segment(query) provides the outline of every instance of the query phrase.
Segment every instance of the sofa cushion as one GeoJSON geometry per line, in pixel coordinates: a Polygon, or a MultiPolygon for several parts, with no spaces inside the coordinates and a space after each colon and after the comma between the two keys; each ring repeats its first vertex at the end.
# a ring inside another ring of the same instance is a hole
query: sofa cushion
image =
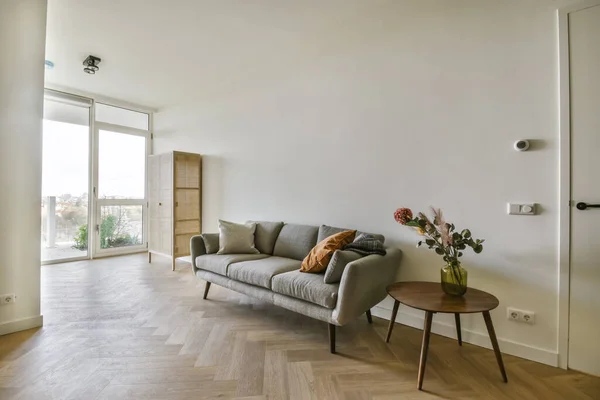
{"type": "Polygon", "coordinates": [[[276,241],[273,253],[274,256],[303,260],[310,251],[317,243],[318,227],[305,225],[291,224],[285,224],[282,228],[276,241]]]}
{"type": "MultiPolygon", "coordinates": [[[[318,232],[317,243],[332,235],[345,231],[350,230],[345,228],[340,228],[324,225],[320,225],[318,232]]],[[[383,243],[385,242],[385,236],[380,234],[376,234],[368,233],[375,238],[379,240],[383,243]]],[[[357,231],[356,236],[357,238],[361,233],[365,233],[367,232],[357,231]]]]}
{"type": "Polygon", "coordinates": [[[218,252],[219,248],[219,233],[204,233],[206,234],[202,234],[202,239],[204,243],[206,252],[206,254],[214,254],[218,252]]]}
{"type": "Polygon", "coordinates": [[[324,279],[324,283],[335,283],[340,282],[344,271],[346,267],[349,263],[357,260],[363,257],[359,254],[353,251],[337,250],[333,255],[329,263],[325,272],[324,279]]]}
{"type": "Polygon", "coordinates": [[[291,271],[274,276],[272,280],[272,290],[277,293],[300,299],[331,309],[335,308],[338,294],[339,284],[325,284],[323,281],[323,276],[319,274],[309,274],[298,271],[291,271]]]}
{"type": "Polygon", "coordinates": [[[357,231],[343,231],[327,238],[320,242],[311,250],[302,263],[300,271],[303,272],[317,273],[324,272],[327,268],[328,264],[336,250],[340,250],[345,246],[353,241],[357,231]]]}
{"type": "Polygon", "coordinates": [[[205,270],[225,276],[227,276],[227,270],[229,265],[233,263],[252,260],[256,260],[269,257],[268,255],[258,254],[232,254],[228,255],[210,254],[203,255],[196,258],[196,264],[197,268],[205,270]]]}
{"type": "Polygon", "coordinates": [[[264,254],[272,254],[278,236],[284,224],[283,222],[250,221],[256,223],[255,239],[255,246],[257,250],[264,254]]]}
{"type": "Polygon", "coordinates": [[[271,289],[271,279],[278,274],[299,269],[301,262],[297,260],[281,257],[273,256],[264,259],[240,262],[236,262],[230,265],[227,271],[227,276],[232,279],[242,282],[271,289]]]}
{"type": "Polygon", "coordinates": [[[254,236],[257,224],[253,223],[240,224],[222,220],[219,220],[219,250],[217,254],[257,254],[260,252],[255,248],[254,241],[254,236]]]}

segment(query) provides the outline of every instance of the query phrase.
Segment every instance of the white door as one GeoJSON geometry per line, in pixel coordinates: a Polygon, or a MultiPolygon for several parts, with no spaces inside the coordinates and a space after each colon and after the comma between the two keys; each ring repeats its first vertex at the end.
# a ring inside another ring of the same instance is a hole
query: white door
{"type": "Polygon", "coordinates": [[[569,30],[571,89],[571,155],[572,159],[571,174],[572,187],[571,192],[571,254],[569,346],[568,361],[569,368],[600,376],[600,207],[600,186],[600,5],[569,13],[569,30]]]}

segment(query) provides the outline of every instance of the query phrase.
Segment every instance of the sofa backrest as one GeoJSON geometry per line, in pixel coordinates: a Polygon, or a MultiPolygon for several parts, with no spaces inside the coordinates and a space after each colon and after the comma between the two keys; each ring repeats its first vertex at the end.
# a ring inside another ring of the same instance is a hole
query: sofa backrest
{"type": "MultiPolygon", "coordinates": [[[[321,242],[324,239],[330,236],[344,231],[351,230],[351,229],[333,227],[325,225],[320,225],[318,232],[317,243],[321,242]]],[[[377,239],[384,243],[385,239],[384,235],[368,233],[377,239]]],[[[365,232],[357,231],[356,236],[357,237],[362,233],[367,233],[365,232]]]]}
{"type": "Polygon", "coordinates": [[[273,254],[274,247],[279,234],[284,224],[283,222],[252,221],[256,223],[255,238],[255,247],[260,253],[265,254],[273,254]]]}
{"type": "Polygon", "coordinates": [[[317,240],[319,228],[316,226],[293,224],[284,224],[280,231],[274,246],[273,255],[283,257],[299,260],[303,260],[317,243],[317,240]]]}

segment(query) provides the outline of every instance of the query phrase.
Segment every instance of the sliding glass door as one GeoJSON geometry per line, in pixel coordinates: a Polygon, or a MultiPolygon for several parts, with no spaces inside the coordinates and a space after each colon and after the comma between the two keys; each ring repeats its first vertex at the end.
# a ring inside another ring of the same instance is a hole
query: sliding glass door
{"type": "Polygon", "coordinates": [[[146,164],[149,151],[149,114],[103,104],[97,103],[95,109],[94,137],[95,141],[95,188],[94,195],[95,212],[94,217],[96,229],[94,247],[94,255],[110,255],[145,250],[147,246],[147,223],[146,164]]]}
{"type": "Polygon", "coordinates": [[[47,90],[44,111],[43,149],[42,228],[42,263],[49,263],[144,251],[147,247],[147,235],[146,162],[150,147],[150,114],[93,102],[93,100],[47,90]]]}
{"type": "Polygon", "coordinates": [[[98,170],[96,208],[96,254],[114,254],[136,250],[142,250],[146,248],[146,161],[148,150],[147,133],[121,127],[113,127],[104,129],[105,124],[97,124],[96,136],[97,140],[97,162],[98,170]]]}

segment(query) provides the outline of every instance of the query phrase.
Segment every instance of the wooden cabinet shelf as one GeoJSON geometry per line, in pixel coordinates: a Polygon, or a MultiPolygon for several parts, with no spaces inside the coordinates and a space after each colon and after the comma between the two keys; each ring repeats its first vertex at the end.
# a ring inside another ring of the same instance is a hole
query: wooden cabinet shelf
{"type": "Polygon", "coordinates": [[[149,178],[149,262],[151,262],[152,254],[158,254],[170,257],[172,262],[172,269],[175,269],[175,258],[190,255],[189,242],[191,237],[200,233],[201,229],[202,177],[201,155],[197,154],[174,151],[169,153],[149,156],[148,164],[149,178]]]}

